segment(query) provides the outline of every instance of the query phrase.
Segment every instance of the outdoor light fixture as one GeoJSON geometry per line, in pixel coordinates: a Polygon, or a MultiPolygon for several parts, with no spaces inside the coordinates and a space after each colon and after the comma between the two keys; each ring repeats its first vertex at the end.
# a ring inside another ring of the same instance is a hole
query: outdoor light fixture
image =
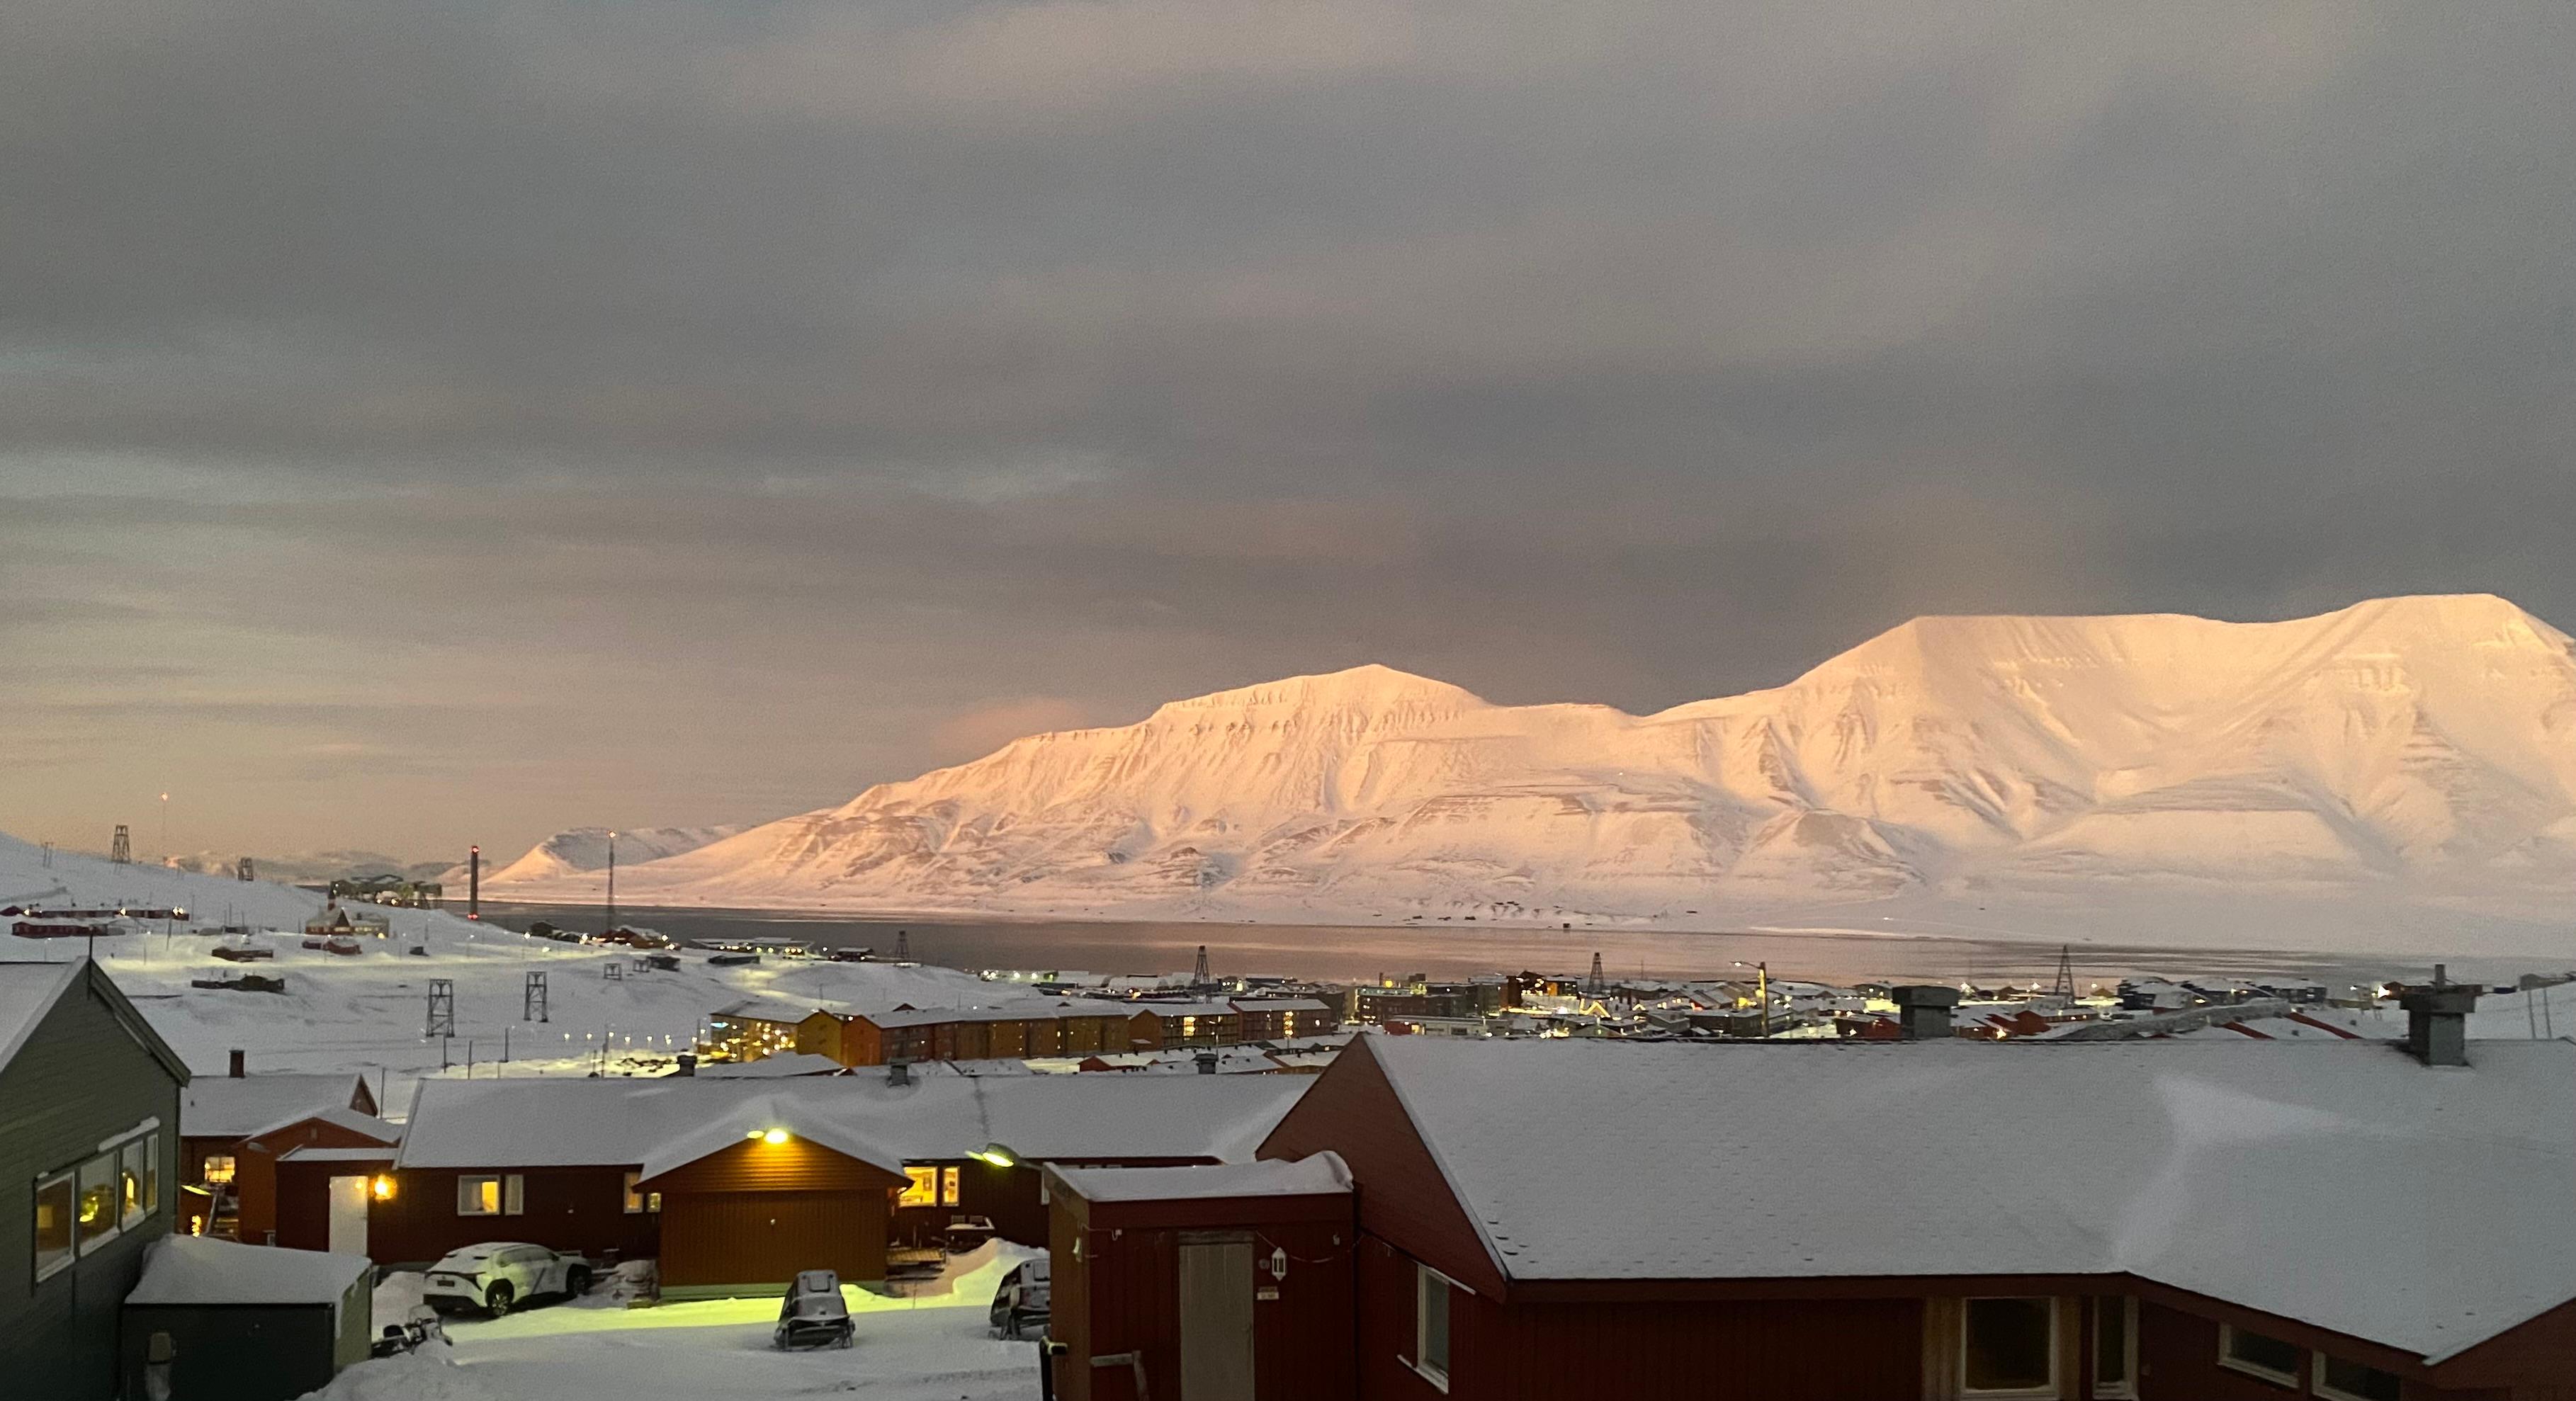
{"type": "Polygon", "coordinates": [[[782,1128],[773,1128],[757,1136],[767,1143],[773,1145],[778,1145],[787,1142],[789,1138],[788,1132],[782,1128]]]}
{"type": "Polygon", "coordinates": [[[1008,1148],[998,1143],[990,1143],[984,1150],[970,1154],[979,1160],[997,1167],[1009,1168],[1017,1165],[1018,1161],[1016,1157],[1008,1148]]]}
{"type": "Polygon", "coordinates": [[[371,1185],[372,1194],[376,1200],[389,1200],[394,1197],[396,1188],[395,1180],[389,1175],[377,1175],[371,1185]]]}

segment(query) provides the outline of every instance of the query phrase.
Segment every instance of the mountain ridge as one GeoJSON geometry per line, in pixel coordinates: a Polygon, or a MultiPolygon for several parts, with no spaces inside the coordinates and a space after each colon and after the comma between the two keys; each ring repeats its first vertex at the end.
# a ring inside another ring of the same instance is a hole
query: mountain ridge
{"type": "Polygon", "coordinates": [[[1130,915],[1677,919],[1721,907],[1778,908],[1927,896],[1960,903],[2109,896],[2160,884],[2257,887],[2266,896],[2403,894],[2536,908],[2550,886],[2576,872],[2576,643],[2493,594],[2376,599],[2305,619],[2236,624],[2176,614],[1924,617],[1877,634],[1779,686],[1637,714],[1594,704],[1495,705],[1451,684],[1378,664],[1263,682],[1165,703],[1136,724],[1022,736],[985,756],[621,869],[621,895],[636,901],[1130,915]]]}

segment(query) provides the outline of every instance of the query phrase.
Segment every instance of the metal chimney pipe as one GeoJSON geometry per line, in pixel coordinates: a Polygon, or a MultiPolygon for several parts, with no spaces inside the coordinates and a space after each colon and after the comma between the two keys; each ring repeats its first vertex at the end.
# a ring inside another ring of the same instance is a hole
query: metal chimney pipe
{"type": "Polygon", "coordinates": [[[2468,1064],[2465,1053],[2465,1023],[2467,1014],[2474,1009],[2478,995],[2476,988],[2449,984],[2445,965],[2436,965],[2433,986],[2408,991],[2401,996],[2400,1005],[2409,1015],[2407,1051],[2427,1067],[2464,1067],[2468,1064]]]}
{"type": "Polygon", "coordinates": [[[234,1049],[229,1052],[228,1078],[240,1079],[246,1076],[246,1052],[242,1049],[234,1049]]]}
{"type": "Polygon", "coordinates": [[[1952,1023],[1952,1010],[1961,998],[1956,988],[1933,985],[1901,985],[1890,988],[1890,996],[1899,1008],[1900,1040],[1950,1039],[1954,1034],[1952,1023]]]}

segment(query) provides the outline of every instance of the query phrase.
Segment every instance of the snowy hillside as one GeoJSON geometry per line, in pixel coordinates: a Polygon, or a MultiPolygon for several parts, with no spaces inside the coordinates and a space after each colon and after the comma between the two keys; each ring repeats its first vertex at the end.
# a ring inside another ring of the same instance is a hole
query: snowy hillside
{"type": "MultiPolygon", "coordinates": [[[[507,865],[484,871],[485,889],[506,885],[534,886],[543,884],[588,894],[600,888],[604,877],[583,882],[576,878],[604,872],[609,862],[611,828],[581,827],[553,834],[507,865]]],[[[687,853],[747,830],[750,823],[705,826],[616,829],[614,841],[620,868],[687,853]]],[[[468,874],[462,865],[447,870],[442,880],[462,886],[468,874]]]]}
{"type": "MultiPolygon", "coordinates": [[[[1598,705],[1495,706],[1446,684],[1373,665],[1172,702],[1135,726],[1031,735],[989,756],[621,871],[620,896],[638,903],[777,904],[1076,913],[1387,919],[1480,911],[1488,918],[1630,917],[1692,924],[1820,906],[1933,910],[2061,904],[2153,910],[2168,895],[2208,908],[2416,910],[2549,922],[2576,865],[2576,662],[2568,636],[2491,595],[2386,599],[2295,622],[2232,624],[2179,616],[1925,618],[1889,631],[1779,688],[1636,716],[1598,705]]],[[[504,873],[486,891],[538,898],[587,890],[504,873]]]]}

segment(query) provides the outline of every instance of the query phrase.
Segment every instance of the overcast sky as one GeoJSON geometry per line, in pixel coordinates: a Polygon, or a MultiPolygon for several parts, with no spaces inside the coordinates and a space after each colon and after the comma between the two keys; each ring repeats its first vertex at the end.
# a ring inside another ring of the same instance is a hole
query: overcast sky
{"type": "Polygon", "coordinates": [[[1164,698],[1373,660],[1449,679],[1499,701],[1598,700],[1640,710],[1777,682],[1917,612],[2180,611],[2260,620],[2397,592],[2491,590],[2576,625],[2576,107],[2576,6],[1742,4],[1686,0],[1143,0],[879,3],[505,0],[13,0],[0,10],[0,830],[96,849],[120,819],[156,854],[161,790],[179,850],[514,848],[560,826],[758,819],[816,806],[1041,727],[1134,720],[1164,698]]]}

